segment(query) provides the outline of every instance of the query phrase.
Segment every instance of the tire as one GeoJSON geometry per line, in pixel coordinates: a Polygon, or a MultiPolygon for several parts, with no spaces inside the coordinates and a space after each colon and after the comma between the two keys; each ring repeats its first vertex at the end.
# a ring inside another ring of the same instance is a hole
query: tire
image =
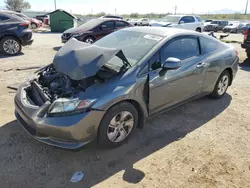
{"type": "Polygon", "coordinates": [[[32,29],[36,29],[38,26],[34,23],[32,23],[31,26],[32,29]]]}
{"type": "Polygon", "coordinates": [[[106,113],[100,124],[97,138],[99,146],[105,148],[114,148],[124,144],[133,133],[138,125],[138,114],[137,110],[131,103],[127,102],[123,102],[121,103],[116,105],[110,108],[106,113]],[[130,123],[131,126],[132,124],[131,122],[133,122],[133,126],[132,127],[130,126],[122,125],[125,122],[130,123]],[[123,127],[123,131],[118,131],[119,127],[123,127]],[[120,124],[115,124],[120,121],[124,122],[120,124]],[[126,135],[124,131],[129,134],[127,134],[124,138],[124,135],[126,135]],[[121,118],[125,120],[121,121],[121,118]]]}
{"type": "Polygon", "coordinates": [[[231,81],[231,77],[229,71],[225,70],[220,76],[217,81],[213,91],[210,96],[215,99],[219,99],[224,96],[228,88],[231,81]],[[227,85],[223,80],[227,79],[227,85]],[[222,91],[222,86],[223,86],[223,90],[222,91]],[[221,89],[219,89],[220,87],[221,89]]]}
{"type": "Polygon", "coordinates": [[[215,27],[214,32],[218,32],[218,28],[216,28],[215,27]]]}
{"type": "Polygon", "coordinates": [[[22,49],[21,43],[20,42],[17,38],[9,36],[5,37],[0,41],[0,51],[6,54],[7,55],[16,55],[20,53],[22,49]],[[10,47],[8,47],[8,45],[12,47],[11,48],[12,48],[14,49],[10,49],[10,47]]]}
{"type": "Polygon", "coordinates": [[[197,29],[194,31],[199,32],[201,33],[201,31],[202,33],[201,28],[195,28],[197,29]]]}
{"type": "Polygon", "coordinates": [[[84,38],[83,41],[83,42],[92,44],[93,42],[94,44],[95,40],[93,37],[89,36],[88,36],[84,38]]]}

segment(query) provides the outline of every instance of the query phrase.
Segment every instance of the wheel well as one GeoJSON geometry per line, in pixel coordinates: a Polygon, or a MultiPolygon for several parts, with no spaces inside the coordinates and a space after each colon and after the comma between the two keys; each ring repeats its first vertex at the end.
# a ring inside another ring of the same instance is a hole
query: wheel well
{"type": "Polygon", "coordinates": [[[21,40],[17,37],[14,35],[8,34],[6,34],[0,37],[0,42],[3,38],[8,37],[12,37],[16,39],[20,44],[22,44],[21,40]]]}
{"type": "Polygon", "coordinates": [[[233,77],[233,72],[231,68],[228,68],[226,69],[222,72],[227,71],[228,71],[230,75],[230,81],[229,86],[231,86],[233,77]]]}

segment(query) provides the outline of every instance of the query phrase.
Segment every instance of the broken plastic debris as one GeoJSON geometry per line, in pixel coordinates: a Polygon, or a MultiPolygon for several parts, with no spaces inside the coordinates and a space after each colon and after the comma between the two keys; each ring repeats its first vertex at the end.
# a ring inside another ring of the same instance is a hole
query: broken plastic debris
{"type": "Polygon", "coordinates": [[[70,182],[74,183],[78,182],[82,179],[84,175],[83,172],[77,172],[75,173],[74,173],[70,181],[70,182]]]}

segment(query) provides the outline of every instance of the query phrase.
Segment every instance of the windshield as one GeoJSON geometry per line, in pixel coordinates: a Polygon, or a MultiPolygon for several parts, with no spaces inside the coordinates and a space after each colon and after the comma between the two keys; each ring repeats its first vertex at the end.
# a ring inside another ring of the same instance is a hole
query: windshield
{"type": "Polygon", "coordinates": [[[179,19],[180,21],[180,16],[167,16],[165,17],[160,20],[161,22],[165,22],[178,23],[179,19]]]}
{"type": "MultiPolygon", "coordinates": [[[[104,47],[111,48],[121,49],[127,59],[131,65],[132,66],[137,64],[163,37],[157,35],[153,35],[134,31],[121,30],[116,32],[115,32],[101,39],[94,43],[96,45],[100,47],[104,47]]],[[[107,64],[116,68],[118,67],[122,67],[123,63],[121,59],[114,57],[107,64]]]]}
{"type": "Polygon", "coordinates": [[[83,24],[79,26],[79,28],[90,29],[91,29],[97,26],[103,22],[103,20],[99,19],[92,19],[83,24]]]}

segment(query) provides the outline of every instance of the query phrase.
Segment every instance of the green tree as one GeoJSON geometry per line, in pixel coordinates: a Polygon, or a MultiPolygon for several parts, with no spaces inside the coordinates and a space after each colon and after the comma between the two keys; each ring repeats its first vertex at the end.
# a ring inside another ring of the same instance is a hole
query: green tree
{"type": "Polygon", "coordinates": [[[17,11],[21,11],[26,9],[30,9],[31,7],[30,3],[26,1],[22,0],[5,0],[6,7],[8,10],[17,11]]]}

